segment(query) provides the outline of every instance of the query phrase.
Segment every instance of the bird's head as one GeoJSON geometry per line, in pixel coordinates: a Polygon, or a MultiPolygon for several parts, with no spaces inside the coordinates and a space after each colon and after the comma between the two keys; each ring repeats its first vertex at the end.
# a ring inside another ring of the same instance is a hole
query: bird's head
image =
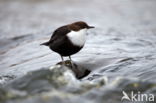
{"type": "Polygon", "coordinates": [[[91,29],[96,27],[92,26],[89,26],[86,22],[80,21],[76,22],[75,22],[69,25],[70,29],[75,30],[73,31],[78,31],[82,29],[91,29]]]}

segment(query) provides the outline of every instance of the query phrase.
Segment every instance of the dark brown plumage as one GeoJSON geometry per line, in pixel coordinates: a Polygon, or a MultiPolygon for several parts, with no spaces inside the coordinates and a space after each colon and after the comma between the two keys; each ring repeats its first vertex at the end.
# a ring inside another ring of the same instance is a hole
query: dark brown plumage
{"type": "Polygon", "coordinates": [[[76,35],[79,37],[79,34],[76,33],[79,33],[80,30],[94,28],[93,26],[88,26],[85,22],[81,21],[78,22],[77,22],[70,24],[60,27],[54,31],[52,36],[51,37],[49,41],[42,44],[40,45],[45,45],[49,47],[52,50],[56,52],[61,55],[62,59],[63,62],[63,56],[69,56],[69,57],[71,60],[70,56],[80,51],[83,46],[84,45],[78,45],[74,44],[70,37],[69,38],[69,34],[72,35],[71,37],[77,38],[73,36],[76,35]],[[73,31],[73,35],[72,33],[73,31]]]}

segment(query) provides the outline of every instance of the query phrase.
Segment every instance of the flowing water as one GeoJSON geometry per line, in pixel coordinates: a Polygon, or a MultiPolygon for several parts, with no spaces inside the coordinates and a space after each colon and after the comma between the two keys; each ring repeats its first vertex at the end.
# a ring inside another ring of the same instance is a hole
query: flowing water
{"type": "MultiPolygon", "coordinates": [[[[143,101],[137,101],[127,100],[121,101],[124,91],[130,96],[133,90],[137,94],[153,94],[156,100],[156,13],[156,0],[67,0],[1,0],[0,3],[0,102],[11,103],[81,103],[79,102],[88,103],[143,103],[143,101]],[[74,63],[74,73],[70,66],[64,67],[66,66],[55,65],[62,60],[59,55],[53,52],[48,48],[44,46],[40,46],[41,43],[49,40],[52,33],[57,27],[80,20],[85,21],[90,25],[97,27],[89,31],[88,30],[87,41],[84,48],[78,53],[72,56],[74,63]]],[[[145,103],[155,103],[155,100],[152,102],[148,100],[144,100],[145,103]]]]}

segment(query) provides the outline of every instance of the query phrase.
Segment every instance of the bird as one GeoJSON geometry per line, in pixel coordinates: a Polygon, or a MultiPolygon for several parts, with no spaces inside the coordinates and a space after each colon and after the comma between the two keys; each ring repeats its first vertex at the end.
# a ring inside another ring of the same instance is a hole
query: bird
{"type": "Polygon", "coordinates": [[[86,40],[87,30],[95,27],[93,26],[89,26],[86,22],[82,21],[78,21],[76,22],[62,26],[58,28],[53,32],[51,37],[50,40],[41,44],[42,45],[48,46],[51,50],[57,53],[61,56],[62,61],[65,65],[64,58],[62,57],[69,57],[70,61],[72,61],[71,56],[72,55],[80,51],[84,46],[86,40]]]}

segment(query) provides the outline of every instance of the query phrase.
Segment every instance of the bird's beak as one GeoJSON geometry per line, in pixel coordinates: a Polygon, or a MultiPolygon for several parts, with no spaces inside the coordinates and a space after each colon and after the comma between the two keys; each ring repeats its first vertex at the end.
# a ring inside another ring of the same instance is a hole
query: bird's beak
{"type": "Polygon", "coordinates": [[[89,26],[88,29],[96,28],[94,26],[89,26]]]}

